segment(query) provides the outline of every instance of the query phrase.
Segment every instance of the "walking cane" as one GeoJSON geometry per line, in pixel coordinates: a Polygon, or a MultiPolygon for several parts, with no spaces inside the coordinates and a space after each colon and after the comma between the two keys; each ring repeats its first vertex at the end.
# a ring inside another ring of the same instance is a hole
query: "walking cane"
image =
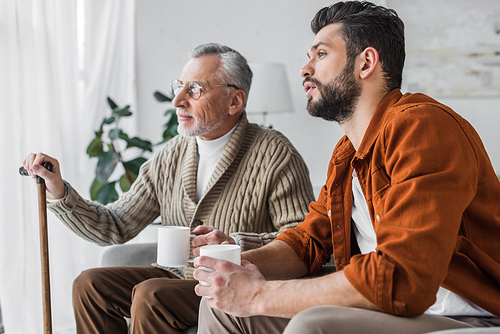
{"type": "MultiPolygon", "coordinates": [[[[49,262],[48,245],[47,215],[46,196],[46,188],[44,179],[38,176],[37,175],[36,180],[38,191],[39,220],[40,230],[40,240],[41,258],[42,280],[43,312],[44,334],[52,334],[51,313],[50,290],[49,262]]],[[[50,162],[45,162],[41,165],[51,172],[53,167],[50,162]]],[[[19,173],[24,176],[29,176],[28,172],[22,167],[19,168],[19,173]]]]}

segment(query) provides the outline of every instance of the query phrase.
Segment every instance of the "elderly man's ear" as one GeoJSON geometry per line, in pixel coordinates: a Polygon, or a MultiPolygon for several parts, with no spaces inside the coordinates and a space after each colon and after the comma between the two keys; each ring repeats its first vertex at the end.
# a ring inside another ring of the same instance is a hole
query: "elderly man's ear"
{"type": "Polygon", "coordinates": [[[246,99],[245,92],[239,89],[234,91],[231,95],[231,99],[229,107],[229,113],[230,115],[234,115],[238,113],[243,109],[246,99]]]}

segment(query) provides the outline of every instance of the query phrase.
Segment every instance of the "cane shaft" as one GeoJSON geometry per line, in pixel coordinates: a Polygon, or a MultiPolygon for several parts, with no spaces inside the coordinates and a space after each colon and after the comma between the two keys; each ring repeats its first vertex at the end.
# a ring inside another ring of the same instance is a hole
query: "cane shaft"
{"type": "Polygon", "coordinates": [[[39,183],[37,181],[38,197],[40,232],[41,262],[42,276],[42,288],[43,308],[43,312],[44,334],[52,334],[51,313],[50,286],[49,264],[48,241],[47,213],[46,198],[46,190],[45,183],[43,181],[39,183]]]}

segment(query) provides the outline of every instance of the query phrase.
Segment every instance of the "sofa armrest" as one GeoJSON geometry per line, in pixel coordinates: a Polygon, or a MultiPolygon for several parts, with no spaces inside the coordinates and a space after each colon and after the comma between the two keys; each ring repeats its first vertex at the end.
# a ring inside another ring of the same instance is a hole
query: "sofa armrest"
{"type": "Polygon", "coordinates": [[[157,260],[157,243],[139,243],[137,244],[129,244],[112,246],[104,252],[102,259],[102,267],[119,266],[149,266],[157,260]]]}
{"type": "MultiPolygon", "coordinates": [[[[112,246],[104,252],[102,259],[102,267],[121,266],[148,266],[157,261],[157,243],[138,243],[136,244],[129,244],[112,246]]],[[[329,262],[324,265],[318,272],[311,276],[320,276],[331,273],[335,271],[335,264],[332,256],[329,262]]]]}

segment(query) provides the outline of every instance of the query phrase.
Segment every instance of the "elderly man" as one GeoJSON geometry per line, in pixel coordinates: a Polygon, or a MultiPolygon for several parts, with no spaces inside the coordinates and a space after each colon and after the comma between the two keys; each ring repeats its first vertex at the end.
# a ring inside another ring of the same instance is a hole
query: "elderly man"
{"type": "MultiPolygon", "coordinates": [[[[173,103],[177,110],[180,135],[169,141],[163,149],[141,167],[140,174],[130,190],[109,206],[83,200],[69,184],[61,179],[58,161],[43,154],[30,154],[22,164],[33,176],[38,175],[46,180],[48,199],[62,199],[48,206],[66,225],[83,238],[102,245],[122,243],[133,238],[160,214],[164,225],[190,226],[196,236],[192,242],[194,256],[198,255],[200,246],[225,242],[239,243],[243,250],[257,248],[269,242],[283,231],[304,219],[313,196],[307,167],[298,152],[284,136],[276,131],[263,129],[246,121],[245,106],[251,83],[252,73],[244,57],[233,49],[217,44],[204,44],[193,50],[192,57],[184,67],[180,79],[172,82],[174,97],[173,103]],[[45,161],[53,162],[53,174],[47,171],[40,165],[45,161]]],[[[128,333],[124,317],[131,317],[131,333],[177,333],[197,323],[199,297],[193,292],[197,281],[192,279],[193,268],[185,267],[182,272],[167,268],[153,267],[124,267],[98,268],[85,271],[74,281],[73,300],[78,333],[128,333]]]]}
{"type": "Polygon", "coordinates": [[[463,327],[500,325],[500,253],[497,248],[500,237],[500,183],[479,137],[470,124],[449,108],[422,94],[402,94],[400,90],[404,60],[404,24],[394,11],[366,2],[351,1],[338,3],[320,10],[311,23],[315,38],[308,52],[309,60],[302,69],[309,114],[339,123],[345,134],[333,151],[326,183],[317,201],[312,203],[305,221],[283,232],[276,240],[261,248],[243,253],[242,266],[201,256],[194,265],[216,269],[213,274],[197,268],[193,276],[212,285],[208,286],[197,285],[195,291],[200,295],[213,297],[202,301],[200,313],[200,333],[277,333],[312,333],[419,333],[463,327]],[[293,279],[316,271],[333,253],[337,272],[312,279],[293,279]]]}

